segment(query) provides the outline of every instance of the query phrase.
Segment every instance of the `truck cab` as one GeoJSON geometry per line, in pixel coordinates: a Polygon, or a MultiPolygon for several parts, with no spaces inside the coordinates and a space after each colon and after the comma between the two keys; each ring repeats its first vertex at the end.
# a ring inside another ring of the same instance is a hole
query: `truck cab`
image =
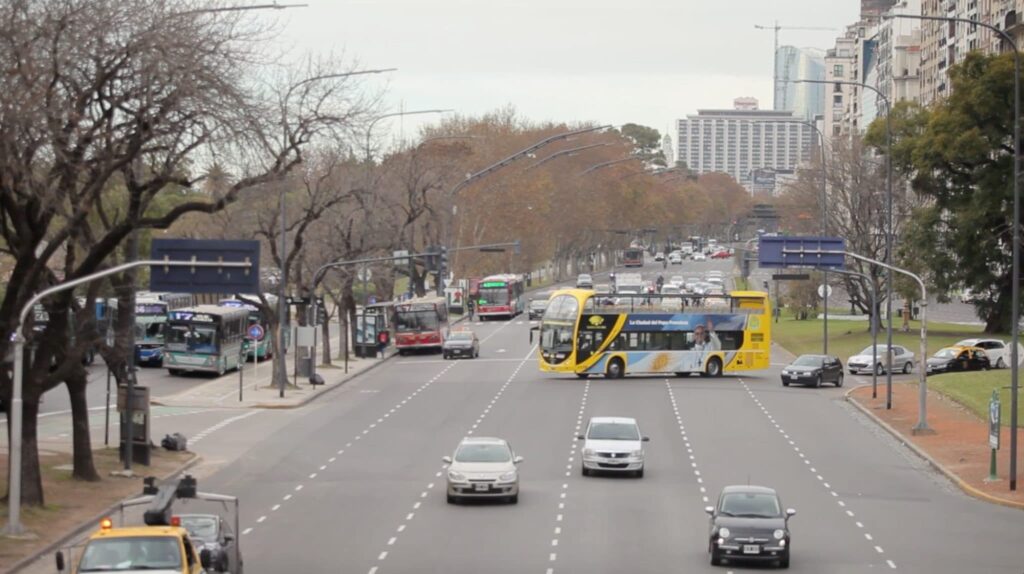
{"type": "MultiPolygon", "coordinates": [[[[90,536],[83,549],[77,566],[71,572],[106,572],[160,574],[200,574],[205,571],[200,557],[186,530],[175,524],[164,526],[145,526],[114,528],[110,519],[106,518],[101,521],[100,528],[90,536]]],[[[57,553],[57,566],[59,571],[63,571],[65,567],[63,553],[57,553]]]]}

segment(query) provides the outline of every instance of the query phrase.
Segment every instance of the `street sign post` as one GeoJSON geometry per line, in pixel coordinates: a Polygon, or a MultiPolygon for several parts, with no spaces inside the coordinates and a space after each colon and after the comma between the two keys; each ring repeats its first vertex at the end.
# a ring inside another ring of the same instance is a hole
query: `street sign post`
{"type": "Polygon", "coordinates": [[[1000,447],[1001,423],[1001,403],[998,394],[998,390],[993,389],[989,405],[989,445],[991,450],[990,469],[990,474],[988,480],[993,481],[998,480],[997,471],[997,451],[1000,447]]]}
{"type": "Polygon", "coordinates": [[[844,269],[845,239],[837,237],[802,236],[762,236],[758,240],[758,265],[763,268],[803,267],[825,269],[844,269]]]}
{"type": "Polygon", "coordinates": [[[254,383],[254,390],[257,390],[258,380],[258,362],[259,358],[258,343],[265,337],[265,330],[260,324],[254,324],[249,327],[247,332],[248,338],[252,341],[251,346],[253,348],[254,362],[254,371],[253,375],[254,383]]]}
{"type": "Polygon", "coordinates": [[[773,274],[771,277],[772,279],[777,281],[782,280],[786,280],[801,281],[810,279],[810,274],[773,274]]]}
{"type": "Polygon", "coordinates": [[[817,292],[819,297],[824,299],[832,295],[833,290],[830,286],[822,284],[824,285],[819,285],[817,292]]]}
{"type": "Polygon", "coordinates": [[[186,262],[251,263],[245,268],[172,266],[153,266],[150,271],[150,290],[186,293],[225,293],[260,294],[259,280],[260,242],[255,240],[205,240],[183,239],[152,239],[151,260],[186,262]]]}

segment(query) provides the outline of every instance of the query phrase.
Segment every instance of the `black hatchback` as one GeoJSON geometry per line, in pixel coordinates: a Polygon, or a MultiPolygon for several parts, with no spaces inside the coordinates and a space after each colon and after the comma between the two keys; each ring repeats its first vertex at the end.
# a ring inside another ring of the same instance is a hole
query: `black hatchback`
{"type": "Polygon", "coordinates": [[[800,356],[782,370],[781,375],[783,387],[792,384],[819,387],[824,383],[831,383],[838,387],[843,386],[843,367],[838,357],[829,355],[814,355],[809,354],[800,356]]]}

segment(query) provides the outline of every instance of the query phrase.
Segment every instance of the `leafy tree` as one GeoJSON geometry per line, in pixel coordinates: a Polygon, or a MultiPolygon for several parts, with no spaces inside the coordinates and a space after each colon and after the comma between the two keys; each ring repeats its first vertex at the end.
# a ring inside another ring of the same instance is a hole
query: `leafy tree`
{"type": "Polygon", "coordinates": [[[661,148],[661,136],[658,130],[653,128],[632,123],[627,123],[620,128],[621,134],[632,141],[635,147],[635,153],[645,161],[664,167],[668,164],[661,148]]]}
{"type": "MultiPolygon", "coordinates": [[[[926,197],[929,202],[915,211],[901,247],[931,270],[929,280],[943,294],[965,285],[981,296],[974,304],[987,333],[1008,332],[1011,327],[1011,307],[1013,127],[1013,55],[988,56],[973,51],[960,63],[950,69],[952,96],[929,109],[912,106],[897,107],[894,114],[894,162],[901,172],[911,176],[914,189],[926,197]]],[[[870,141],[878,145],[885,128],[876,122],[869,133],[870,141]]]]}

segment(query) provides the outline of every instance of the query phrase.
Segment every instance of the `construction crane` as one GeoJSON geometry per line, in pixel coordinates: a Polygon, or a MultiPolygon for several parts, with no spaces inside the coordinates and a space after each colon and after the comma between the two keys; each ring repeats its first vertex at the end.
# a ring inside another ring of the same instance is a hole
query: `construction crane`
{"type": "Polygon", "coordinates": [[[754,25],[756,29],[765,30],[774,30],[773,69],[773,109],[780,110],[785,110],[787,105],[786,99],[785,90],[782,91],[782,96],[780,99],[780,88],[778,68],[779,30],[786,30],[825,31],[835,31],[835,28],[806,26],[781,26],[780,26],[777,20],[772,26],[754,25]]]}

